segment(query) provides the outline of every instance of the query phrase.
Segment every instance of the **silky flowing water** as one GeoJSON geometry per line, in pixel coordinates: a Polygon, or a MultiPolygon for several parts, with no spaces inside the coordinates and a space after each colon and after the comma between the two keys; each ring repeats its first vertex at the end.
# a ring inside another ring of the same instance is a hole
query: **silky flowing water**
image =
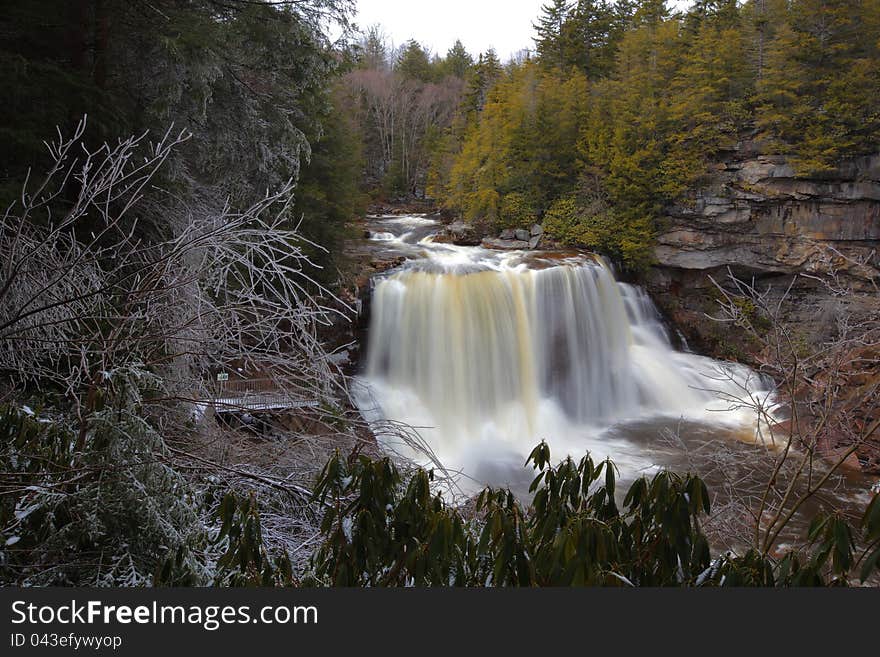
{"type": "MultiPolygon", "coordinates": [[[[651,300],[642,289],[616,280],[611,267],[600,258],[576,253],[506,252],[433,243],[438,224],[425,217],[381,217],[372,219],[370,248],[385,256],[406,256],[405,264],[374,280],[365,361],[356,396],[363,415],[374,424],[379,440],[387,448],[430,466],[423,450],[415,450],[386,426],[399,423],[415,428],[436,461],[459,475],[459,485],[468,493],[485,484],[507,485],[523,495],[533,472],[522,467],[529,452],[541,440],[547,440],[555,457],[591,453],[595,460],[611,457],[625,482],[663,468],[681,472],[700,470],[710,484],[731,493],[730,474],[767,428],[759,425],[753,405],[773,406],[772,384],[743,365],[717,361],[675,348],[651,300]],[[723,451],[730,466],[719,465],[719,451],[723,451]]],[[[758,474],[746,471],[738,474],[742,486],[760,486],[758,474]]],[[[850,497],[847,482],[841,479],[840,496],[850,497]]]]}

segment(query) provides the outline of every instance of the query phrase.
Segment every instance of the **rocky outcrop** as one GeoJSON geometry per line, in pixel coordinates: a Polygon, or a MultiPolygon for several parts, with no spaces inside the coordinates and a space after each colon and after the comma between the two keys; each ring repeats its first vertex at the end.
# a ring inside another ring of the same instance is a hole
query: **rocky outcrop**
{"type": "Polygon", "coordinates": [[[539,224],[534,224],[528,229],[521,228],[517,229],[508,229],[502,230],[498,238],[484,238],[481,243],[485,248],[508,250],[517,250],[536,249],[540,243],[543,233],[543,227],[539,224]]]}
{"type": "Polygon", "coordinates": [[[858,291],[871,291],[880,279],[880,154],[847,162],[831,174],[815,179],[798,178],[782,156],[763,153],[759,142],[744,141],[717,164],[704,186],[692,192],[681,204],[669,208],[661,221],[654,252],[656,263],[648,275],[648,288],[671,315],[679,314],[689,338],[705,343],[706,336],[699,333],[695,316],[703,314],[714,290],[713,280],[722,283],[730,274],[759,284],[779,297],[786,293],[793,299],[792,321],[807,322],[817,333],[822,322],[829,323],[840,300],[817,279],[834,277],[838,283],[858,291]]]}
{"type": "Polygon", "coordinates": [[[439,243],[448,243],[463,246],[481,246],[485,248],[507,250],[534,250],[540,245],[543,235],[543,227],[539,224],[534,224],[528,228],[511,228],[502,230],[497,237],[489,236],[485,227],[479,227],[461,220],[457,220],[450,223],[439,233],[433,237],[433,241],[439,243]]]}
{"type": "MultiPolygon", "coordinates": [[[[880,154],[851,160],[825,176],[807,179],[798,177],[782,156],[766,153],[758,141],[744,141],[734,150],[723,155],[703,185],[675,207],[668,207],[661,221],[654,252],[656,262],[647,276],[647,286],[656,302],[696,349],[712,355],[756,364],[765,356],[732,325],[711,321],[707,316],[717,314],[718,284],[725,285],[732,275],[753,284],[775,302],[785,298],[781,320],[791,326],[796,336],[817,345],[836,334],[842,315],[867,327],[880,321],[876,288],[880,281],[880,154]]],[[[880,363],[853,354],[860,370],[852,378],[852,390],[842,390],[840,400],[863,391],[865,376],[875,383],[880,373],[880,363]]],[[[880,467],[880,435],[876,444],[859,451],[862,467],[874,470],[880,467]]],[[[842,449],[847,440],[830,438],[826,447],[829,453],[842,449]]],[[[824,394],[817,382],[817,390],[804,390],[802,395],[824,394]]],[[[863,425],[873,420],[873,413],[859,420],[863,425]]],[[[841,412],[854,413],[841,400],[841,412]]]]}
{"type": "Polygon", "coordinates": [[[458,245],[469,246],[478,246],[481,240],[481,236],[475,227],[471,224],[461,221],[456,221],[446,226],[446,233],[449,237],[451,242],[458,245]]]}
{"type": "Polygon", "coordinates": [[[878,278],[880,262],[875,251],[880,243],[880,154],[846,163],[836,172],[821,179],[800,179],[781,156],[761,154],[757,142],[745,142],[716,167],[707,185],[697,190],[682,204],[669,208],[661,223],[655,254],[658,268],[704,272],[732,265],[738,272],[769,276],[807,272],[822,273],[843,268],[847,274],[864,282],[878,278]]]}

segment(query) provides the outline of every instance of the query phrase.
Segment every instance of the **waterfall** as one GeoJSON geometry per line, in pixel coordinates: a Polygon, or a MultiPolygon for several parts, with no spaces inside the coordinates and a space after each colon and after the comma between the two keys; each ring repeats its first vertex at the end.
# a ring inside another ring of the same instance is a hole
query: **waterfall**
{"type": "Polygon", "coordinates": [[[674,350],[653,304],[641,289],[616,281],[610,268],[600,259],[564,261],[537,268],[486,257],[484,249],[445,248],[425,261],[417,262],[376,282],[373,294],[366,367],[361,381],[366,385],[357,402],[368,419],[401,421],[416,427],[444,464],[473,473],[498,458],[518,463],[541,438],[569,453],[604,450],[619,463],[630,461],[636,468],[647,465],[632,448],[601,436],[611,426],[652,417],[694,418],[709,422],[745,423],[750,419],[730,406],[730,401],[761,385],[749,369],[674,350]]]}

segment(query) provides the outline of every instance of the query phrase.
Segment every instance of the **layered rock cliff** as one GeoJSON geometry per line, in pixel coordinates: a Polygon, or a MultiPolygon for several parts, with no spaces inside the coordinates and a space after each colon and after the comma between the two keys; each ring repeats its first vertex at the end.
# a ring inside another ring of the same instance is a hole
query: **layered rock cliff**
{"type": "Polygon", "coordinates": [[[796,178],[793,170],[781,156],[762,154],[755,142],[745,142],[716,167],[707,185],[692,194],[688,203],[669,208],[655,251],[659,268],[687,271],[706,271],[736,263],[743,273],[749,271],[761,275],[787,274],[826,270],[829,246],[840,252],[840,256],[865,262],[868,267],[847,269],[857,278],[867,280],[878,277],[878,260],[874,251],[880,242],[880,154],[848,162],[837,171],[820,179],[796,178]]]}
{"type": "MultiPolygon", "coordinates": [[[[759,351],[763,347],[732,325],[711,320],[710,316],[718,314],[719,284],[730,286],[731,275],[756,286],[771,302],[780,303],[780,317],[797,339],[817,349],[840,336],[842,322],[877,336],[880,310],[880,154],[852,160],[820,178],[800,178],[780,155],[767,153],[758,141],[745,141],[721,157],[703,186],[695,190],[681,203],[668,209],[660,224],[655,253],[656,263],[647,276],[647,285],[655,300],[697,350],[758,365],[769,356],[759,351]]],[[[846,420],[865,427],[880,416],[878,393],[880,389],[880,349],[870,336],[862,347],[850,346],[848,373],[842,374],[839,398],[842,411],[854,414],[846,420]],[[848,398],[853,408],[843,409],[848,398]]],[[[858,450],[862,468],[880,470],[880,436],[873,447],[858,450]]],[[[826,394],[821,373],[815,372],[815,388],[800,391],[804,398],[826,394]]],[[[823,437],[827,450],[841,449],[848,441],[841,435],[823,437]]]]}

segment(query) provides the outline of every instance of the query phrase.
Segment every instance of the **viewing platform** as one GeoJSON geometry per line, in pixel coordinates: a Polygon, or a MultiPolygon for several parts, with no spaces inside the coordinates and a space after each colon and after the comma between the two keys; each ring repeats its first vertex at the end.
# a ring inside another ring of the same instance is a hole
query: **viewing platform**
{"type": "Polygon", "coordinates": [[[219,380],[215,383],[214,396],[207,402],[217,414],[239,413],[244,412],[254,413],[293,410],[301,408],[314,408],[320,405],[317,400],[303,398],[289,391],[295,386],[286,387],[282,381],[267,378],[253,379],[219,380]]]}

